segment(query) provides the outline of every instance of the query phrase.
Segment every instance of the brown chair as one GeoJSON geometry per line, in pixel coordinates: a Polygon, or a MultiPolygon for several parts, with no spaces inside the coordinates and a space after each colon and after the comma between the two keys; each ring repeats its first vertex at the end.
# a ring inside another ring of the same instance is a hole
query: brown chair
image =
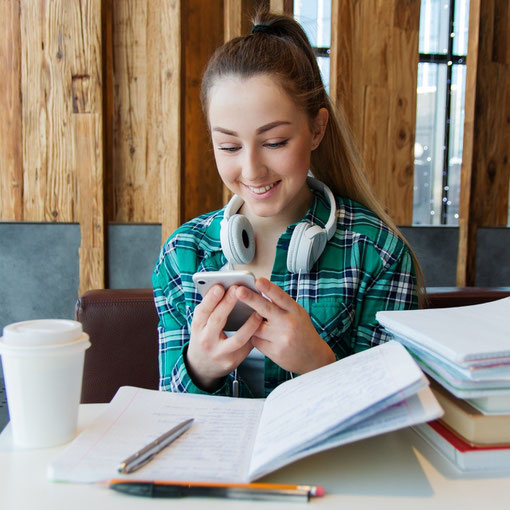
{"type": "MultiPolygon", "coordinates": [[[[82,323],[85,331],[89,334],[92,346],[86,351],[81,402],[86,403],[109,402],[120,386],[129,385],[152,389],[158,389],[158,343],[157,326],[158,320],[151,289],[109,289],[88,291],[81,296],[76,305],[76,319],[82,323]]],[[[510,287],[486,288],[435,287],[428,289],[427,307],[433,308],[461,306],[481,303],[510,296],[510,287]]]]}
{"type": "Polygon", "coordinates": [[[89,334],[91,345],[85,355],[84,371],[81,400],[82,403],[92,403],[109,402],[119,387],[128,385],[152,389],[158,389],[158,337],[157,330],[158,318],[151,289],[106,289],[87,291],[78,299],[75,310],[75,318],[82,323],[84,331],[89,334]]]}

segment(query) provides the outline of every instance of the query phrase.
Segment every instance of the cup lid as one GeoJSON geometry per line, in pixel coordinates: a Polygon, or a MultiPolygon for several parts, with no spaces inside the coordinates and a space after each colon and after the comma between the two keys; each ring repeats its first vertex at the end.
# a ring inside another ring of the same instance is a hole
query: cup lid
{"type": "Polygon", "coordinates": [[[5,345],[16,346],[45,346],[65,344],[79,339],[83,336],[83,331],[81,323],[73,320],[57,319],[43,319],[39,320],[32,320],[14,323],[4,327],[3,332],[3,341],[5,345]]]}

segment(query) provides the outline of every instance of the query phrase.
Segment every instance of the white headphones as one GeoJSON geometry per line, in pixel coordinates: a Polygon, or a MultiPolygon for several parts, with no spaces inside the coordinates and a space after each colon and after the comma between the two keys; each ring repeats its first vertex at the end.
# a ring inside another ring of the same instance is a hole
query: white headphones
{"type": "MultiPolygon", "coordinates": [[[[330,213],[329,218],[324,228],[307,221],[300,222],[294,229],[288,248],[287,267],[291,273],[309,272],[322,253],[328,240],[332,238],[336,230],[336,202],[330,189],[322,182],[312,177],[308,177],[307,182],[310,187],[320,191],[326,196],[330,205],[330,213]]],[[[245,216],[237,213],[245,201],[235,194],[225,208],[224,218],[221,222],[220,239],[223,252],[229,264],[247,264],[253,259],[255,252],[255,240],[252,226],[245,216]]]]}

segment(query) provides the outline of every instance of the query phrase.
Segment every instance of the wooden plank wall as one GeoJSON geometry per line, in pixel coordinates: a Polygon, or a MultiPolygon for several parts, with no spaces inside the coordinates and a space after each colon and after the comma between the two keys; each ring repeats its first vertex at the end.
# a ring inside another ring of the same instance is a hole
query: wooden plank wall
{"type": "Polygon", "coordinates": [[[80,268],[80,289],[104,286],[103,140],[102,131],[102,73],[100,0],[56,0],[52,1],[7,0],[0,3],[1,43],[0,71],[3,77],[0,96],[0,110],[3,121],[0,133],[2,148],[0,159],[1,186],[0,193],[0,221],[65,222],[79,222],[81,227],[80,268]]]}
{"type": "Polygon", "coordinates": [[[507,225],[510,169],[510,6],[507,0],[471,0],[470,11],[467,70],[466,76],[465,119],[459,222],[460,229],[457,271],[457,285],[474,285],[476,273],[477,227],[507,225]]]}
{"type": "Polygon", "coordinates": [[[21,84],[21,41],[19,7],[18,0],[7,0],[0,2],[0,71],[2,75],[0,82],[0,113],[2,120],[0,124],[0,220],[7,221],[23,221],[23,175],[22,152],[22,107],[20,90],[21,84]]]}
{"type": "Polygon", "coordinates": [[[412,206],[417,77],[420,0],[347,0],[340,2],[332,2],[332,26],[330,94],[344,112],[360,147],[365,164],[365,172],[375,192],[398,225],[410,225],[412,221],[412,206]]]}
{"type": "MultiPolygon", "coordinates": [[[[0,116],[0,221],[77,222],[81,225],[80,291],[105,285],[105,224],[111,222],[134,223],[161,223],[163,240],[184,220],[221,206],[227,198],[216,170],[199,99],[200,76],[210,55],[224,39],[246,31],[253,9],[261,3],[278,12],[293,12],[290,0],[4,0],[0,4],[0,116]]],[[[343,107],[361,144],[369,180],[398,224],[411,225],[417,53],[420,0],[345,0],[333,3],[332,17],[331,90],[333,98],[343,107]]],[[[508,194],[508,149],[510,140],[509,9],[507,0],[472,0],[466,105],[466,136],[462,188],[460,282],[473,282],[477,226],[505,225],[508,194]]]]}

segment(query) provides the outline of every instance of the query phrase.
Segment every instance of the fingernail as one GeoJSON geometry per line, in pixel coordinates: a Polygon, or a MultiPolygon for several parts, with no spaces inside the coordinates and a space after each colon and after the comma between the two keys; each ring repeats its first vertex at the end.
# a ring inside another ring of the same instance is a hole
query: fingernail
{"type": "Polygon", "coordinates": [[[268,289],[269,285],[268,286],[268,282],[265,278],[261,278],[258,280],[258,284],[259,290],[264,291],[268,289]]]}
{"type": "Polygon", "coordinates": [[[223,291],[221,287],[217,286],[216,285],[213,289],[213,291],[214,295],[218,297],[222,295],[223,291]]]}

